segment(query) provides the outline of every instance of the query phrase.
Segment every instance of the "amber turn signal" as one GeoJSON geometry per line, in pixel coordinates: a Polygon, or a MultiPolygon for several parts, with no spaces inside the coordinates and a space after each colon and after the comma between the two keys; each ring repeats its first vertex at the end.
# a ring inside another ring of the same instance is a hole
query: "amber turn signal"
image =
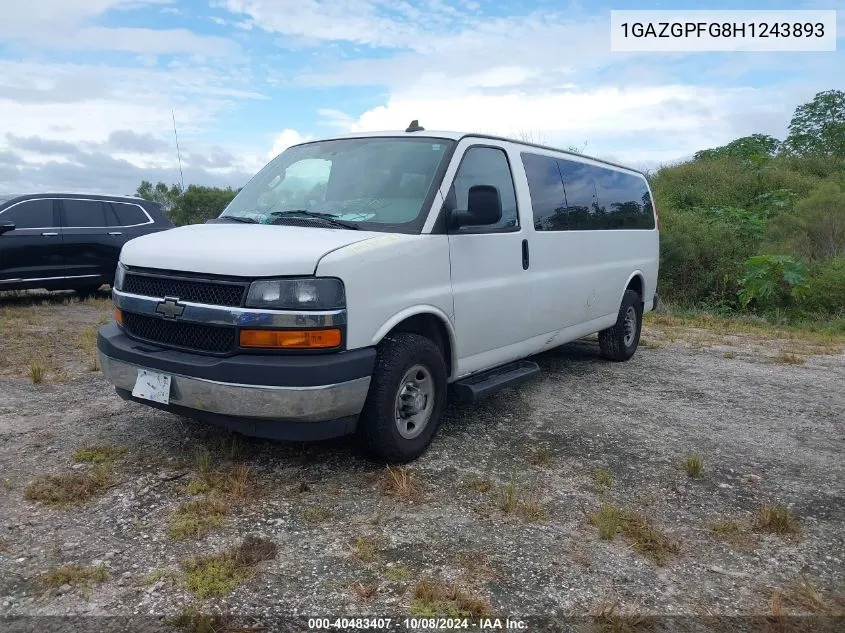
{"type": "Polygon", "coordinates": [[[114,317],[117,324],[122,326],[123,324],[123,316],[122,312],[119,308],[115,308],[114,311],[114,317]]]}
{"type": "Polygon", "coordinates": [[[340,346],[342,338],[340,329],[309,330],[241,330],[239,339],[241,347],[258,348],[289,349],[326,349],[340,346]]]}

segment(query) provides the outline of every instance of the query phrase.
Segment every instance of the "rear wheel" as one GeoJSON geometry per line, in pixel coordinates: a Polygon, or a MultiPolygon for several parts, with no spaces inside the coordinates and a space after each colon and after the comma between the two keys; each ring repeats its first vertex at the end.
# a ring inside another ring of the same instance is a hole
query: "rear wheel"
{"type": "Polygon", "coordinates": [[[634,291],[629,289],[624,293],[623,298],[615,325],[599,332],[599,342],[601,353],[605,358],[616,361],[626,361],[633,356],[637,348],[641,332],[643,308],[640,296],[634,291]]]}
{"type": "Polygon", "coordinates": [[[426,451],[440,424],[446,398],[447,370],[441,351],[436,344],[424,336],[408,333],[391,334],[379,345],[375,370],[366,402],[358,423],[357,433],[360,446],[372,457],[392,463],[405,463],[416,459],[426,451]]]}

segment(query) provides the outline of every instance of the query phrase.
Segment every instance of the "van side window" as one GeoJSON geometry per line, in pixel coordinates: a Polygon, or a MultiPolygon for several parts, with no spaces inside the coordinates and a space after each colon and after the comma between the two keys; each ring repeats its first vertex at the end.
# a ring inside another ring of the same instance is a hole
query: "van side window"
{"type": "Polygon", "coordinates": [[[506,154],[502,149],[487,147],[472,147],[465,153],[453,183],[450,197],[456,209],[466,209],[469,188],[476,185],[492,185],[498,189],[502,205],[502,217],[498,223],[482,227],[471,227],[471,232],[494,230],[512,230],[519,226],[514,184],[510,167],[506,154]]]}
{"type": "Polygon", "coordinates": [[[539,154],[522,153],[521,157],[526,173],[533,212],[533,219],[535,230],[540,231],[556,231],[567,230],[567,203],[557,159],[539,154]]]}
{"type": "Polygon", "coordinates": [[[558,164],[563,179],[567,204],[567,230],[593,230],[602,228],[602,220],[596,190],[596,179],[601,177],[601,170],[591,165],[574,161],[559,159],[558,164]]]}
{"type": "Polygon", "coordinates": [[[53,199],[33,199],[15,205],[0,213],[0,220],[14,222],[17,229],[50,228],[55,226],[53,210],[53,199]]]}
{"type": "Polygon", "coordinates": [[[654,219],[650,196],[644,178],[623,172],[607,170],[597,184],[599,199],[606,214],[605,219],[606,229],[654,229],[654,219]]]}

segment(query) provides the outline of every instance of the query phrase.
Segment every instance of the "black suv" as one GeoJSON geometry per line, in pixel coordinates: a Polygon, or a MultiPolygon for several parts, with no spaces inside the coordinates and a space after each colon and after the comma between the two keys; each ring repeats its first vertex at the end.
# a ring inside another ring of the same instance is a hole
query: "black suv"
{"type": "Polygon", "coordinates": [[[120,251],[126,242],[136,237],[175,227],[158,203],[132,197],[70,194],[29,194],[12,196],[0,196],[0,291],[39,288],[50,290],[71,289],[85,293],[94,291],[105,283],[112,284],[120,251]]]}

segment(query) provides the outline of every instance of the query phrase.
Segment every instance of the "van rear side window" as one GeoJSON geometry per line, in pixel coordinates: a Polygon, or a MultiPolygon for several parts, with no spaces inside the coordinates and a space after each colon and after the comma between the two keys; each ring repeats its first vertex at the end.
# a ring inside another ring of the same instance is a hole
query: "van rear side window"
{"type": "Polygon", "coordinates": [[[559,159],[546,155],[522,153],[522,160],[526,171],[534,216],[535,231],[642,229],[655,229],[655,224],[651,199],[644,177],[625,172],[571,160],[559,159]],[[560,182],[554,180],[556,171],[560,182]]]}

